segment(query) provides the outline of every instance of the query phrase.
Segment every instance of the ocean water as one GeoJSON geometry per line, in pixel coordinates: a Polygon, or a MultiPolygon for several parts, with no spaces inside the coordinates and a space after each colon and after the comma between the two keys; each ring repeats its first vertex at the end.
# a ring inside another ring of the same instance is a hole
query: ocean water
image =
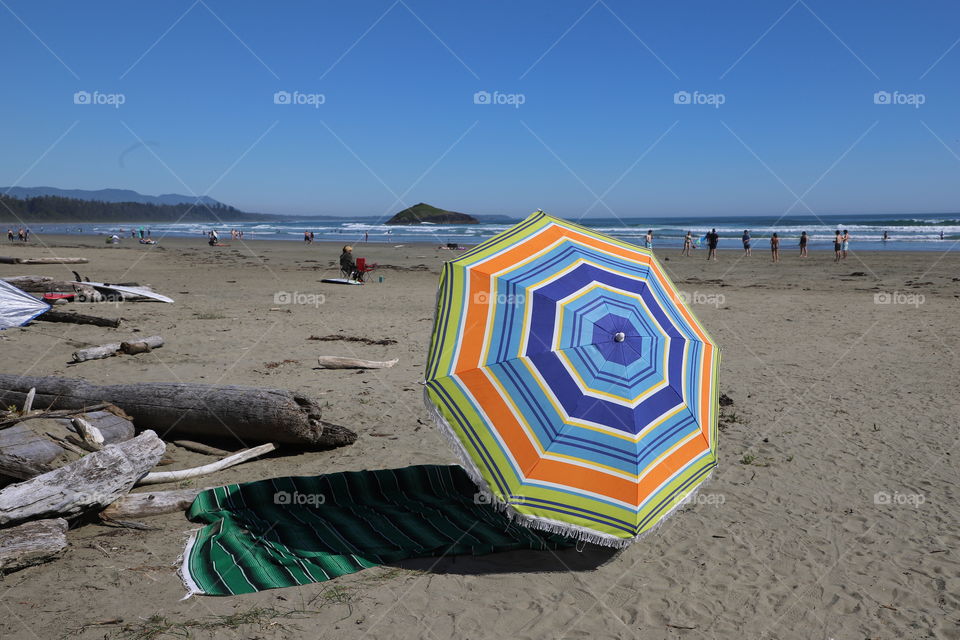
{"type": "MultiPolygon", "coordinates": [[[[584,218],[579,223],[626,241],[641,244],[647,229],[653,229],[655,249],[681,248],[686,231],[691,231],[698,240],[713,227],[721,235],[720,249],[741,249],[740,237],[745,229],[750,229],[755,249],[768,249],[770,235],[776,231],[781,238],[781,248],[786,251],[796,247],[801,231],[808,232],[810,250],[832,250],[834,233],[838,229],[850,231],[852,250],[960,250],[960,213],[932,215],[892,215],[757,217],[628,218],[624,219],[584,218]],[[885,231],[889,240],[882,240],[885,231]]],[[[400,244],[417,242],[470,245],[477,244],[508,228],[510,223],[467,225],[424,224],[420,225],[386,225],[374,218],[313,219],[306,217],[282,221],[211,224],[191,223],[144,225],[156,239],[165,235],[203,237],[214,227],[224,241],[229,241],[231,229],[243,229],[246,239],[261,239],[302,241],[305,229],[314,232],[316,241],[334,241],[355,244],[365,242],[400,244]]],[[[34,231],[81,233],[100,235],[118,234],[129,238],[130,230],[140,227],[138,223],[120,224],[112,223],[83,225],[46,225],[34,231]]]]}

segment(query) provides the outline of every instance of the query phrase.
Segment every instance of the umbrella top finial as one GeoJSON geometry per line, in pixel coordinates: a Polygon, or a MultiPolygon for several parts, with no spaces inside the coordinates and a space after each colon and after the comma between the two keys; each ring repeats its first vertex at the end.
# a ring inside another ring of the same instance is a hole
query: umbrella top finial
{"type": "Polygon", "coordinates": [[[614,341],[617,342],[622,342],[626,339],[624,338],[626,337],[624,332],[617,332],[614,336],[614,341]]]}

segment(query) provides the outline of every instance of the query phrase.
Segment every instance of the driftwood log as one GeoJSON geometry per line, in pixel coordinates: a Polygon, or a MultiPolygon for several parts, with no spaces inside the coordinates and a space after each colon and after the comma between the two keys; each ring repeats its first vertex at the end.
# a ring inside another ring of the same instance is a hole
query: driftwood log
{"type": "Polygon", "coordinates": [[[121,497],[106,508],[100,515],[115,520],[146,517],[187,510],[200,492],[207,489],[192,489],[130,493],[121,497]]]}
{"type": "Polygon", "coordinates": [[[374,361],[351,358],[331,356],[319,356],[318,363],[321,368],[332,369],[377,369],[393,367],[398,361],[398,359],[394,359],[387,361],[374,361]]]}
{"type": "Polygon", "coordinates": [[[69,281],[57,280],[48,276],[42,276],[28,275],[26,276],[16,276],[4,278],[6,282],[28,293],[67,292],[73,291],[86,294],[92,296],[96,291],[92,286],[79,284],[75,282],[69,281]]]}
{"type": "Polygon", "coordinates": [[[18,526],[0,530],[0,574],[13,571],[52,560],[62,555],[67,547],[66,532],[68,528],[67,520],[56,518],[25,523],[18,526]]]}
{"type": "Polygon", "coordinates": [[[172,443],[179,447],[195,452],[207,455],[222,456],[230,456],[233,452],[228,451],[214,447],[201,443],[195,442],[188,440],[176,440],[172,443]]]}
{"type": "Polygon", "coordinates": [[[137,427],[153,429],[164,435],[171,431],[194,436],[200,435],[219,438],[235,438],[243,442],[269,442],[320,447],[333,447],[351,444],[356,440],[356,433],[344,427],[321,420],[321,408],[315,401],[286,390],[249,387],[175,383],[146,383],[97,386],[80,379],[22,376],[0,373],[0,406],[21,405],[31,386],[36,388],[35,406],[39,408],[64,409],[84,406],[106,401],[116,405],[132,418],[137,427]]]}
{"type": "Polygon", "coordinates": [[[16,264],[38,265],[61,264],[85,264],[89,262],[90,259],[78,257],[51,257],[29,258],[18,258],[20,257],[14,259],[16,264]]]}
{"type": "Polygon", "coordinates": [[[119,444],[107,446],[101,451],[87,455],[69,464],[26,481],[12,485],[0,490],[0,527],[27,520],[73,516],[90,509],[102,509],[130,490],[160,459],[166,447],[153,431],[148,430],[132,440],[119,444]]]}
{"type": "Polygon", "coordinates": [[[37,317],[34,321],[39,321],[69,323],[91,325],[115,328],[119,327],[121,319],[109,319],[101,317],[82,314],[56,311],[50,310],[37,317]]]}
{"type": "Polygon", "coordinates": [[[210,474],[223,469],[231,467],[275,450],[276,446],[272,442],[257,447],[238,452],[215,462],[195,468],[149,473],[138,481],[137,485],[155,484],[179,481],[210,474]]]}
{"type": "MultiPolygon", "coordinates": [[[[61,434],[78,431],[71,417],[48,417],[41,414],[37,416],[29,416],[17,423],[5,428],[0,428],[0,475],[23,480],[45,473],[53,469],[52,463],[63,454],[63,449],[44,434],[53,427],[61,434]]],[[[117,443],[134,438],[134,428],[132,422],[109,411],[92,411],[76,414],[100,432],[105,444],[117,443]]]]}
{"type": "MultiPolygon", "coordinates": [[[[141,343],[145,343],[147,347],[144,351],[164,346],[164,339],[160,336],[151,336],[142,339],[129,342],[117,343],[110,343],[102,345],[78,350],[72,354],[73,362],[78,363],[98,359],[102,359],[114,356],[121,351],[123,345],[131,345],[141,343]]],[[[122,351],[125,353],[132,350],[128,346],[128,351],[122,351]]]]}

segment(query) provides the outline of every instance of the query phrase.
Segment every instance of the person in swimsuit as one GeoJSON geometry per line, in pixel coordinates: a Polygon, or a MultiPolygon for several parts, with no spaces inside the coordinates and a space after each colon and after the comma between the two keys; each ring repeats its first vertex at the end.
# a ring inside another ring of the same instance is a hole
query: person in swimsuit
{"type": "Polygon", "coordinates": [[[840,262],[841,256],[842,241],[841,240],[840,232],[838,229],[835,233],[834,248],[835,256],[834,263],[840,262]]]}
{"type": "Polygon", "coordinates": [[[775,231],[770,240],[772,256],[772,261],[775,263],[779,262],[779,245],[780,241],[777,233],[775,231]]]}
{"type": "Polygon", "coordinates": [[[693,240],[692,235],[689,230],[684,238],[683,249],[681,255],[689,257],[691,249],[693,245],[693,240]]]}
{"type": "Polygon", "coordinates": [[[843,261],[847,258],[847,254],[849,246],[850,236],[848,231],[844,230],[842,238],[841,248],[842,256],[843,261]]]}
{"type": "Polygon", "coordinates": [[[799,243],[800,251],[800,257],[804,258],[808,257],[807,249],[808,239],[807,231],[803,231],[800,237],[799,243]]]}
{"type": "Polygon", "coordinates": [[[648,230],[645,236],[644,242],[646,247],[644,248],[652,250],[653,235],[652,230],[648,230]]]}
{"type": "Polygon", "coordinates": [[[749,230],[744,230],[742,240],[745,256],[752,256],[751,243],[751,238],[749,230]]]}

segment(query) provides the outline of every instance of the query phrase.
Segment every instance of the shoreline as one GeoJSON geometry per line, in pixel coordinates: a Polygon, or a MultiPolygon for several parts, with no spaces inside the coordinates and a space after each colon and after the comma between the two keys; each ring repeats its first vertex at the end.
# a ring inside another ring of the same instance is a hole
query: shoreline
{"type": "MultiPolygon", "coordinates": [[[[148,250],[153,247],[225,249],[229,247],[209,247],[204,235],[188,236],[180,235],[156,236],[158,245],[140,245],[133,237],[121,238],[119,245],[109,245],[104,241],[108,236],[100,234],[42,234],[32,233],[28,243],[0,241],[0,253],[6,248],[30,248],[43,250],[45,248],[141,249],[148,250]]],[[[308,244],[302,240],[290,239],[247,237],[242,240],[233,240],[221,236],[221,242],[234,247],[242,247],[246,245],[268,246],[275,245],[279,247],[300,246],[307,250],[313,245],[338,248],[348,244],[354,248],[354,253],[364,247],[383,249],[408,247],[435,250],[439,249],[440,242],[408,241],[352,241],[348,239],[319,238],[308,244]]],[[[960,240],[944,240],[942,249],[937,247],[908,249],[872,247],[850,250],[850,255],[935,255],[960,251],[960,240]]],[[[655,245],[653,251],[658,257],[679,255],[683,245],[655,245]]],[[[811,253],[821,254],[833,252],[832,245],[812,243],[807,247],[811,253]]],[[[730,246],[724,247],[722,243],[717,250],[721,255],[744,254],[741,246],[730,246]]],[[[800,253],[798,247],[791,244],[781,244],[781,259],[800,253]]],[[[759,258],[770,253],[769,246],[758,246],[754,244],[752,258],[759,258]]],[[[704,257],[708,249],[702,246],[693,251],[690,258],[704,257]]],[[[461,243],[460,246],[470,249],[481,243],[461,243]]],[[[755,241],[769,239],[762,237],[754,237],[755,241]]],[[[458,253],[448,250],[443,248],[443,252],[458,253]]]]}

